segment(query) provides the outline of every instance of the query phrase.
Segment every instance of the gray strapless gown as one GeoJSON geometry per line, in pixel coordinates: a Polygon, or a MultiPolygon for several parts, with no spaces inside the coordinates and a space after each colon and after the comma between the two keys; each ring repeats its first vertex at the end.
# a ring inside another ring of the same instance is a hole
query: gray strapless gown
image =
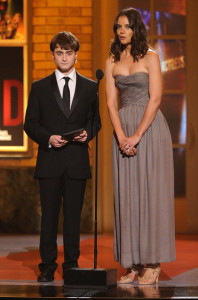
{"type": "MultiPolygon", "coordinates": [[[[113,163],[114,185],[115,209],[114,244],[114,258],[125,268],[129,268],[134,264],[158,263],[163,262],[170,262],[175,260],[175,238],[174,215],[174,183],[172,142],[169,129],[165,119],[159,109],[154,120],[143,136],[137,148],[137,154],[133,157],[125,157],[120,153],[118,143],[115,135],[113,138],[113,163]]],[[[120,101],[121,107],[119,111],[119,115],[124,133],[128,136],[134,135],[141,121],[149,99],[149,74],[141,72],[129,75],[130,76],[117,75],[115,79],[116,85],[119,90],[120,101]]]]}

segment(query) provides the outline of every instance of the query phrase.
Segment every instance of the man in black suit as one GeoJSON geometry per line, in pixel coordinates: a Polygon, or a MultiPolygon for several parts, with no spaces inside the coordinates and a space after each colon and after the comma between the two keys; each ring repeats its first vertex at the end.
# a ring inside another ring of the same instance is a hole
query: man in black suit
{"type": "Polygon", "coordinates": [[[38,282],[45,282],[54,280],[54,273],[57,267],[57,232],[60,206],[63,197],[63,212],[64,218],[63,231],[64,253],[63,274],[65,269],[69,268],[78,267],[80,231],[79,233],[80,221],[80,217],[85,190],[86,180],[91,177],[88,148],[88,142],[94,137],[101,127],[100,119],[97,107],[97,83],[89,79],[78,74],[74,67],[77,58],[79,47],[79,41],[73,34],[64,31],[55,35],[51,41],[50,46],[52,56],[57,68],[52,74],[40,80],[33,83],[30,93],[24,126],[24,129],[28,136],[39,145],[35,172],[35,176],[39,181],[42,216],[41,221],[40,250],[41,261],[39,268],[41,272],[38,278],[38,282]],[[62,134],[75,130],[84,128],[71,142],[62,138],[62,134]]]}

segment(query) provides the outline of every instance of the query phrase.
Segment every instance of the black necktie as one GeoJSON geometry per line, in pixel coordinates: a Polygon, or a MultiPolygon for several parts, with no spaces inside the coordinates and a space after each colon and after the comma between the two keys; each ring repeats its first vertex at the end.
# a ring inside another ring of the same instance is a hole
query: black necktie
{"type": "Polygon", "coordinates": [[[70,91],[68,85],[68,83],[70,79],[69,77],[63,77],[65,80],[65,84],[63,90],[63,101],[66,108],[67,113],[71,112],[70,111],[70,91]]]}

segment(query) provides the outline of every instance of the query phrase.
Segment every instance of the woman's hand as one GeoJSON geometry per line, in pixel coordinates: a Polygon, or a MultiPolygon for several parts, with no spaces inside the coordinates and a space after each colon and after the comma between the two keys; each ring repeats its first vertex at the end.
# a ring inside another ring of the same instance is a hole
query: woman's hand
{"type": "Polygon", "coordinates": [[[128,156],[132,156],[136,155],[136,147],[139,142],[140,142],[141,138],[141,137],[135,134],[131,136],[126,138],[120,143],[120,147],[121,151],[127,155],[128,156]]]}

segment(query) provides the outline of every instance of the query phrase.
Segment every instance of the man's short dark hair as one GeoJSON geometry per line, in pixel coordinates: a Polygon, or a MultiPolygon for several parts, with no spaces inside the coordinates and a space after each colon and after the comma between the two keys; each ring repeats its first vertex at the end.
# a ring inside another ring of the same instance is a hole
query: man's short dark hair
{"type": "Polygon", "coordinates": [[[70,49],[76,52],[79,50],[80,46],[79,40],[71,33],[70,32],[62,31],[64,32],[60,32],[53,37],[50,43],[50,49],[53,53],[55,49],[55,48],[59,47],[66,50],[70,49]]]}

